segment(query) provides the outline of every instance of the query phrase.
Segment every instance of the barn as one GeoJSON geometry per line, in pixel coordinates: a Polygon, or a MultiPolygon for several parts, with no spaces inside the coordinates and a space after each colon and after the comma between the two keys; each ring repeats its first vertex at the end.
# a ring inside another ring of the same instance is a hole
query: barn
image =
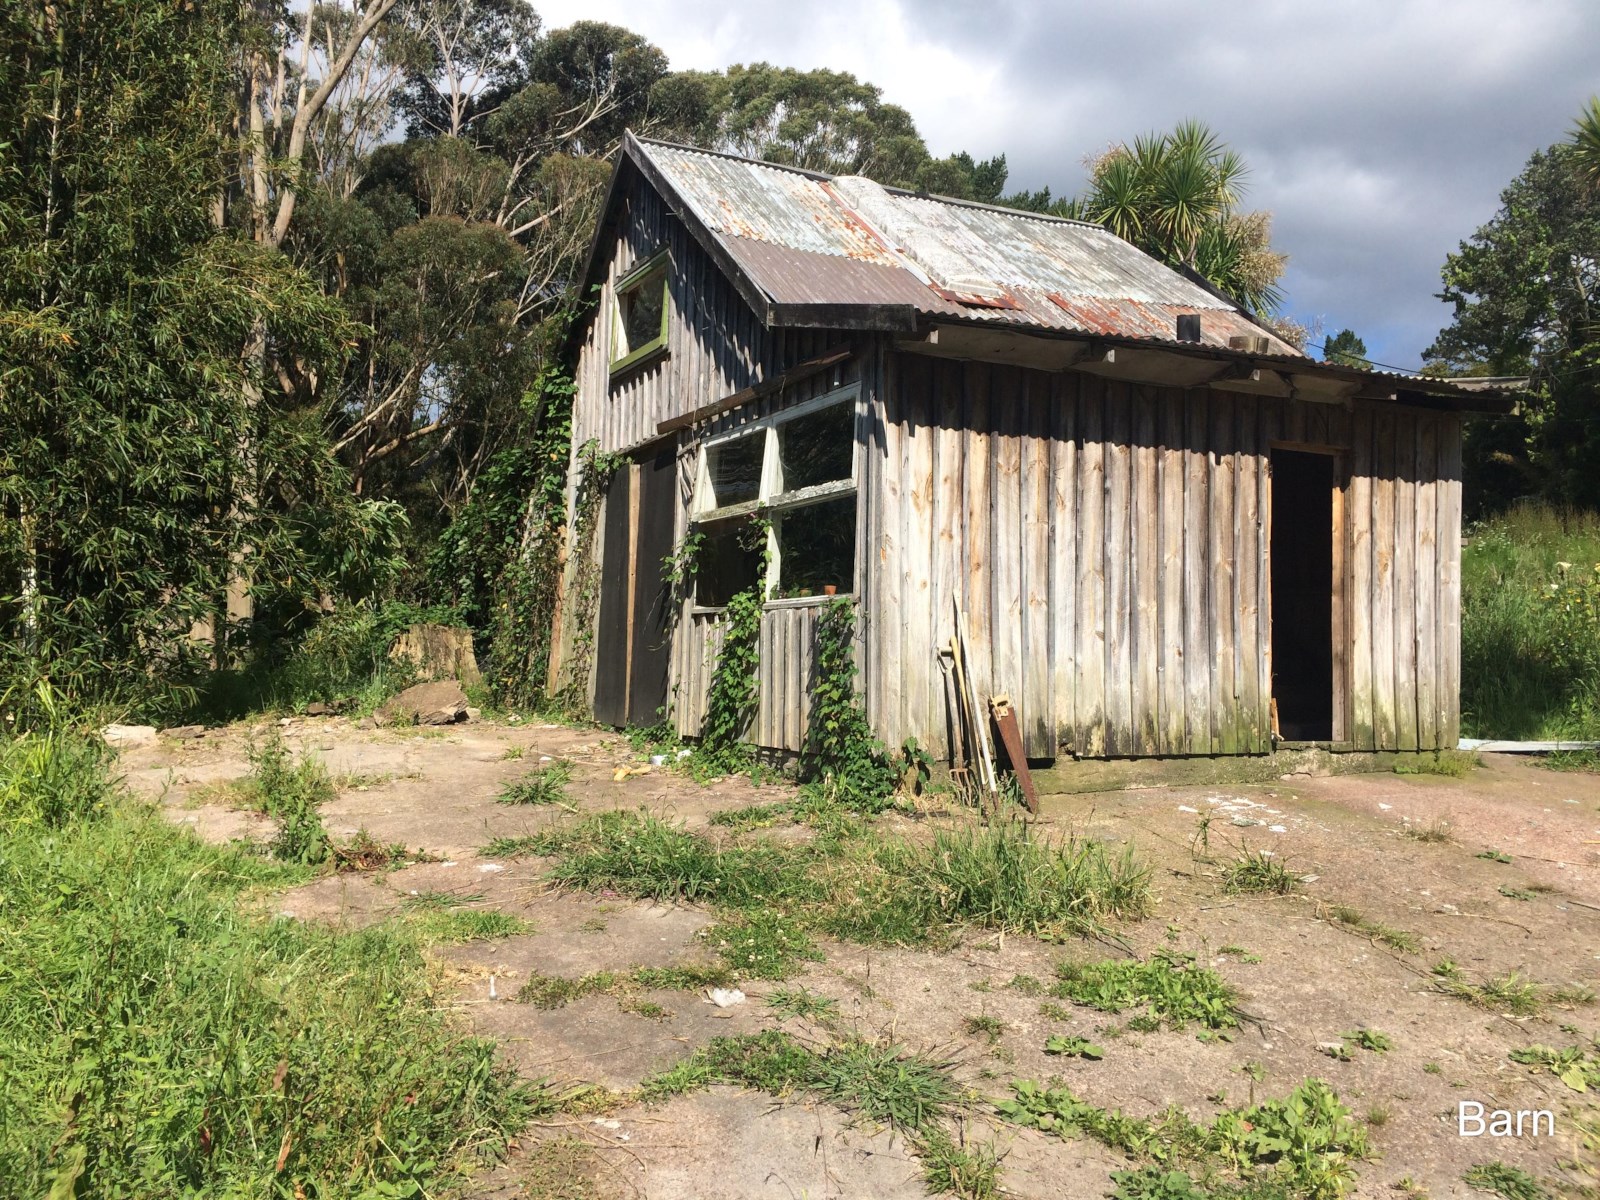
{"type": "Polygon", "coordinates": [[[1092,224],[916,193],[628,136],[618,158],[583,281],[594,302],[574,330],[573,501],[552,679],[578,682],[601,723],[653,726],[664,714],[685,737],[698,735],[729,598],[765,573],[753,744],[781,755],[805,746],[816,622],[833,596],[854,597],[863,701],[874,730],[891,747],[911,736],[938,757],[961,753],[950,649],[960,614],[974,691],[1009,696],[1030,759],[1267,754],[1280,739],[1349,751],[1452,748],[1458,740],[1462,419],[1502,401],[1447,382],[1332,365],[1304,356],[1227,298],[1092,224]],[[663,564],[692,536],[698,568],[685,588],[663,564]],[[584,464],[599,452],[612,466],[584,514],[584,464]]]}

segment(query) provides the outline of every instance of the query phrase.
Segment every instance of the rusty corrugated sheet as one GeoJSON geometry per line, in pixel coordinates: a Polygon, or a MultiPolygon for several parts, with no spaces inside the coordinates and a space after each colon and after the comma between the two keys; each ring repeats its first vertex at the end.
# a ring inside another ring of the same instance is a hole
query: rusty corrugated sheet
{"type": "MultiPolygon", "coordinates": [[[[1262,327],[1220,302],[1214,295],[1096,225],[889,191],[863,179],[838,180],[836,186],[814,173],[646,141],[640,145],[698,219],[718,238],[758,287],[779,304],[910,305],[922,314],[1129,337],[1172,340],[1178,314],[1200,313],[1204,343],[1224,347],[1231,335],[1262,335],[1262,327]],[[951,297],[971,289],[978,280],[1000,299],[964,304],[951,297]],[[839,193],[847,188],[869,218],[846,203],[839,193]],[[918,261],[916,247],[937,267],[918,261]]],[[[1293,348],[1273,337],[1273,352],[1295,356],[1293,348]]]]}

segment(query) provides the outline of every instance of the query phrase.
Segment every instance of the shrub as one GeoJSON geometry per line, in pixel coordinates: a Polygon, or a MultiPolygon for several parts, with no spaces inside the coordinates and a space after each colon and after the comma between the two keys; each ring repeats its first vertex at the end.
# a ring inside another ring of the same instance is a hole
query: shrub
{"type": "Polygon", "coordinates": [[[320,864],[328,858],[330,849],[329,839],[319,811],[320,805],[334,799],[336,792],[331,778],[320,760],[307,754],[293,760],[275,730],[264,744],[251,746],[248,755],[254,769],[245,786],[258,809],[278,822],[278,832],[271,844],[272,854],[281,860],[308,865],[320,864]]]}

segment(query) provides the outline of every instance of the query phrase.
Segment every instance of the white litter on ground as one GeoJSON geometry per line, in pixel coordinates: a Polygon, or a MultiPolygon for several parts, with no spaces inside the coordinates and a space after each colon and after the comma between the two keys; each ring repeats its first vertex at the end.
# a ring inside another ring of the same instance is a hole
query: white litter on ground
{"type": "Polygon", "coordinates": [[[483,873],[501,872],[505,869],[504,864],[494,863],[479,864],[478,870],[483,873]]]}
{"type": "Polygon", "coordinates": [[[706,992],[708,999],[719,1008],[726,1008],[745,1002],[746,996],[740,989],[708,988],[706,992]]]}

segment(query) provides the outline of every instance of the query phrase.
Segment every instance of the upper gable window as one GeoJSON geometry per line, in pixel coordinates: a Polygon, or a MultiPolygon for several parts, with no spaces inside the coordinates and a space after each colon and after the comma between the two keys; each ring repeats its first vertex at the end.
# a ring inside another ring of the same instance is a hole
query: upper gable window
{"type": "Polygon", "coordinates": [[[614,374],[666,350],[669,313],[668,282],[669,257],[663,249],[641,263],[616,282],[614,303],[611,369],[614,374]]]}

